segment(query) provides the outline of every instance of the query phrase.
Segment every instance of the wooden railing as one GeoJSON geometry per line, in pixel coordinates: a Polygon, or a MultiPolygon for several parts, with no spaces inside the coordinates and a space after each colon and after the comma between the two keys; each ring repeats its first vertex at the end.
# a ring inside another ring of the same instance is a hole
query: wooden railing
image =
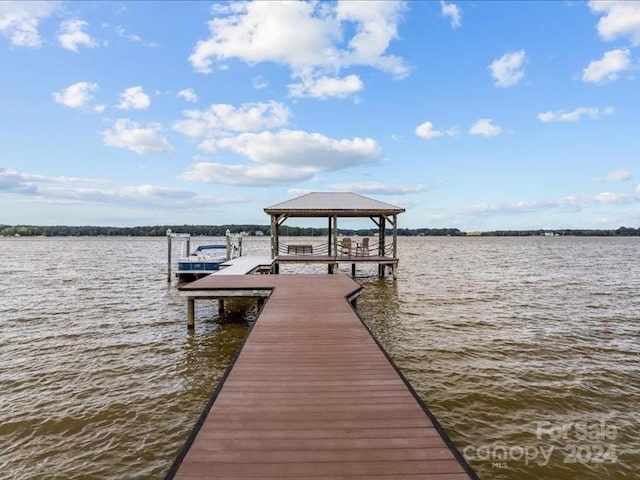
{"type": "MultiPolygon", "coordinates": [[[[330,253],[328,243],[302,243],[304,242],[289,243],[279,242],[278,253],[282,255],[304,255],[327,256],[333,256],[333,247],[330,253]]],[[[359,238],[352,239],[350,247],[344,240],[344,237],[340,237],[337,248],[338,256],[351,256],[355,257],[364,256],[380,256],[379,242],[371,242],[367,244],[359,238]]],[[[382,256],[393,256],[393,243],[384,243],[382,256]]]]}
{"type": "Polygon", "coordinates": [[[288,244],[280,241],[278,254],[295,255],[310,255],[327,256],[329,255],[327,243],[292,243],[288,244]]]}

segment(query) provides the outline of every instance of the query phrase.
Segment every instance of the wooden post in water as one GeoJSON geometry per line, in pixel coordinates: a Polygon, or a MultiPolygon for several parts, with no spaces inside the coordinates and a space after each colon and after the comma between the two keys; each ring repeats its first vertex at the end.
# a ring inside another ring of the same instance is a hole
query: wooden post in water
{"type": "Polygon", "coordinates": [[[187,299],[187,326],[189,330],[193,330],[195,326],[195,300],[192,296],[187,299]]]}
{"type": "Polygon", "coordinates": [[[219,314],[223,314],[224,312],[224,301],[223,299],[219,299],[218,302],[218,310],[219,314]]]}
{"type": "Polygon", "coordinates": [[[167,233],[168,248],[167,277],[167,282],[170,283],[171,281],[171,271],[172,249],[172,242],[171,231],[169,228],[166,233],[167,233]]]}

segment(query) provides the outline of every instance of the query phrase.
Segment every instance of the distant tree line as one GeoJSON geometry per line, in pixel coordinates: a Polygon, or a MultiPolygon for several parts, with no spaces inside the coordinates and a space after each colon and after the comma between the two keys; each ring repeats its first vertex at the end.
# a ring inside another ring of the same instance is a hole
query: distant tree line
{"type": "MultiPolygon", "coordinates": [[[[165,236],[168,229],[175,233],[188,233],[195,236],[224,236],[227,230],[235,234],[245,232],[250,235],[270,235],[270,226],[266,225],[242,224],[231,224],[227,225],[175,225],[153,226],[120,227],[98,226],[64,226],[0,225],[0,236],[165,236]]],[[[433,229],[423,228],[414,229],[402,228],[398,229],[398,236],[461,236],[470,235],[493,236],[539,236],[548,235],[571,236],[640,236],[640,228],[621,227],[613,230],[571,229],[541,230],[507,230],[484,232],[469,234],[454,228],[433,229]]],[[[285,225],[280,228],[280,234],[288,236],[327,236],[327,228],[298,227],[285,225]]],[[[340,235],[376,236],[379,231],[375,228],[369,229],[339,229],[340,235]]],[[[387,229],[386,234],[391,235],[391,230],[387,229]]]]}
{"type": "MultiPolygon", "coordinates": [[[[467,234],[457,229],[447,228],[437,229],[421,228],[417,229],[399,228],[397,231],[398,236],[464,236],[467,234]]],[[[372,228],[370,229],[360,229],[356,230],[344,229],[339,229],[339,233],[343,235],[374,236],[378,235],[378,228],[372,228]]],[[[392,235],[392,229],[387,229],[384,233],[388,236],[392,235]]],[[[326,236],[326,229],[324,229],[325,234],[326,236]]]]}
{"type": "Polygon", "coordinates": [[[482,232],[478,235],[487,236],[542,236],[546,235],[561,236],[640,236],[640,228],[635,228],[621,227],[614,230],[584,229],[566,229],[544,230],[507,230],[482,232]]]}
{"type": "Polygon", "coordinates": [[[38,226],[24,225],[10,226],[0,225],[0,236],[13,236],[17,235],[24,236],[166,236],[168,228],[174,233],[188,233],[195,236],[224,236],[227,230],[233,233],[246,232],[253,235],[259,230],[263,234],[269,234],[269,226],[255,225],[177,225],[122,227],[98,226],[38,226]]]}

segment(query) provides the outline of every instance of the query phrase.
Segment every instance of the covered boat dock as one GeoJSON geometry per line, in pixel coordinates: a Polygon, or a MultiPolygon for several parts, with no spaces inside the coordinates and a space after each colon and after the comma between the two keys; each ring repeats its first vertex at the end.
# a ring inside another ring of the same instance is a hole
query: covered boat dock
{"type": "Polygon", "coordinates": [[[351,264],[352,276],[358,263],[377,263],[379,276],[384,277],[386,268],[390,269],[395,279],[398,265],[397,220],[399,214],[405,212],[404,208],[393,205],[350,192],[312,192],[263,209],[271,218],[271,256],[275,262],[275,272],[279,273],[279,265],[289,263],[327,264],[328,273],[333,273],[341,263],[351,264]],[[286,244],[281,241],[281,228],[288,218],[327,218],[327,232],[326,243],[298,243],[286,244]],[[370,218],[377,228],[377,239],[338,237],[338,218],[370,218]],[[387,241],[387,228],[391,227],[391,242],[387,241]]]}

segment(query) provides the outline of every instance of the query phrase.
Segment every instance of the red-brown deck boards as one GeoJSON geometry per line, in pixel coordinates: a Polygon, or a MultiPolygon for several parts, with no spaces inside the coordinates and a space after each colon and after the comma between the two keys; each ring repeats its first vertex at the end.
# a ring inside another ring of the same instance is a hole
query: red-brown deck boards
{"type": "Polygon", "coordinates": [[[387,479],[460,480],[472,478],[473,472],[468,473],[396,370],[345,299],[361,287],[345,275],[250,275],[246,276],[209,276],[186,286],[181,290],[273,289],[271,294],[198,432],[173,477],[180,480],[293,478],[316,479],[387,479]]]}

